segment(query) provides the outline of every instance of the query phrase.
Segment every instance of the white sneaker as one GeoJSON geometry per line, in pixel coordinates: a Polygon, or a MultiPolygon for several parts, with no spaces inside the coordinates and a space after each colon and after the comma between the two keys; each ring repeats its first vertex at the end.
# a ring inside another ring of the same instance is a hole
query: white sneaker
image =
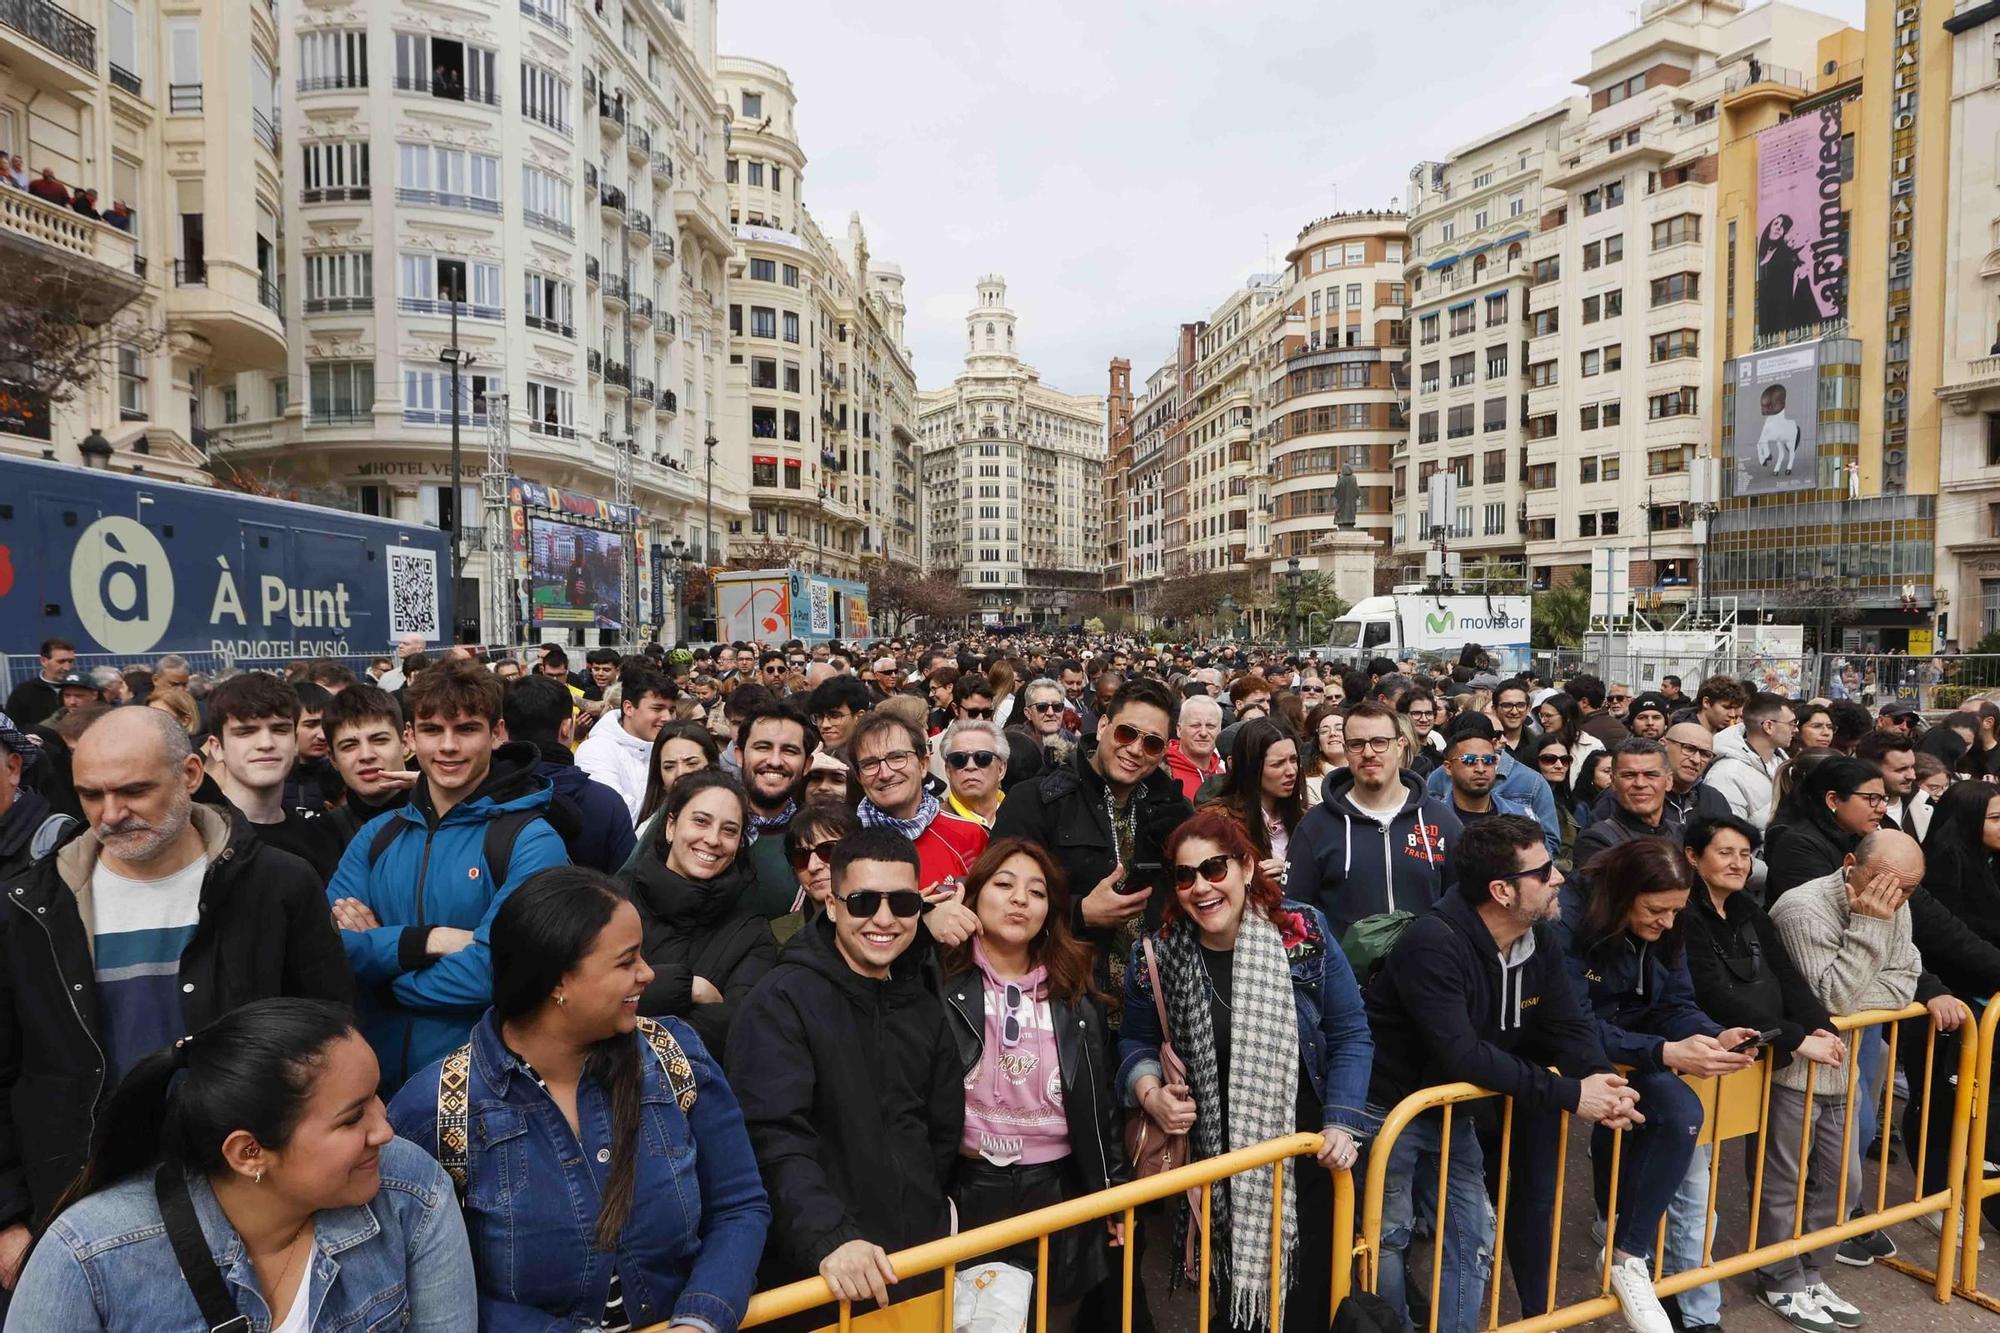
{"type": "Polygon", "coordinates": [[[1807,1293],[1825,1316],[1842,1329],[1859,1329],[1865,1322],[1862,1312],[1856,1307],[1842,1298],[1822,1281],[1808,1288],[1807,1293]]]}
{"type": "Polygon", "coordinates": [[[1675,1333],[1674,1326],[1654,1292],[1649,1266],[1643,1257],[1633,1256],[1613,1264],[1610,1279],[1611,1292],[1618,1301],[1627,1327],[1635,1333],[1675,1333]]]}
{"type": "Polygon", "coordinates": [[[1821,1310],[1817,1302],[1808,1291],[1781,1293],[1759,1290],[1758,1300],[1794,1327],[1809,1333],[1839,1333],[1839,1326],[1821,1310]]]}
{"type": "MultiPolygon", "coordinates": [[[[1942,1235],[1944,1213],[1933,1213],[1920,1216],[1917,1221],[1934,1235],[1942,1235]]],[[[1982,1236],[1976,1239],[1976,1247],[1978,1251],[1983,1252],[1986,1246],[1982,1236]]]]}

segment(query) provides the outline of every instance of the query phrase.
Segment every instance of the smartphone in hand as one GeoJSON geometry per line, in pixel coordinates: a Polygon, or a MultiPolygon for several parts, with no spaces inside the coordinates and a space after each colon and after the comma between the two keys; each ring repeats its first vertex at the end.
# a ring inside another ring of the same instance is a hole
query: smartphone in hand
{"type": "Polygon", "coordinates": [[[1731,1048],[1731,1053],[1746,1053],[1769,1045],[1781,1035],[1782,1029],[1775,1028],[1763,1031],[1731,1048]]]}

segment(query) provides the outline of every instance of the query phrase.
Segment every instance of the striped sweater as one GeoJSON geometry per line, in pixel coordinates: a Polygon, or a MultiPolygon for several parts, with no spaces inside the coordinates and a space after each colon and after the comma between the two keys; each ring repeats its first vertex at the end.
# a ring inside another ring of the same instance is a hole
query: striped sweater
{"type": "MultiPolygon", "coordinates": [[[[1912,940],[1911,913],[1906,903],[1887,921],[1850,912],[1844,869],[1795,886],[1776,901],[1769,914],[1788,953],[1827,1011],[1836,1015],[1907,1006],[1915,998],[1924,964],[1912,940]]],[[[1847,1068],[1837,1070],[1814,1066],[1813,1088],[1816,1096],[1845,1096],[1847,1068]]],[[[1803,1091],[1809,1062],[1796,1059],[1774,1073],[1773,1083],[1803,1091]]]]}

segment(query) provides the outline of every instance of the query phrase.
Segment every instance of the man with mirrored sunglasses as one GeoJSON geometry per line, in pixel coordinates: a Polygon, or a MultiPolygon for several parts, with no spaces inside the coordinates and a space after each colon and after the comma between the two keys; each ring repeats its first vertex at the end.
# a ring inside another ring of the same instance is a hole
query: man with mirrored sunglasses
{"type": "Polygon", "coordinates": [[[1496,814],[1534,816],[1529,808],[1504,796],[1497,790],[1500,756],[1497,731],[1483,714],[1469,713],[1455,718],[1447,729],[1447,747],[1441,771],[1447,778],[1454,812],[1465,827],[1496,814]]]}
{"type": "MultiPolygon", "coordinates": [[[[841,1296],[863,1302],[904,1299],[938,1286],[935,1275],[900,1282],[887,1256],[947,1234],[951,1223],[945,1194],[963,1128],[964,1098],[956,1049],[944,1005],[923,979],[922,951],[913,952],[924,910],[916,848],[894,828],[874,827],[848,834],[831,849],[831,903],[793,938],[773,969],[739,1007],[726,1062],[767,1190],[787,1203],[769,1234],[759,1274],[760,1288],[820,1275],[841,1296]]],[[[780,1329],[820,1329],[836,1317],[830,1307],[771,1326],[780,1329]]],[[[865,734],[856,750],[869,753],[865,734]]]]}
{"type": "Polygon", "coordinates": [[[1006,770],[1010,751],[999,728],[992,721],[968,719],[954,722],[943,735],[941,747],[948,790],[945,804],[949,811],[990,830],[1005,797],[1000,784],[1006,770]]]}

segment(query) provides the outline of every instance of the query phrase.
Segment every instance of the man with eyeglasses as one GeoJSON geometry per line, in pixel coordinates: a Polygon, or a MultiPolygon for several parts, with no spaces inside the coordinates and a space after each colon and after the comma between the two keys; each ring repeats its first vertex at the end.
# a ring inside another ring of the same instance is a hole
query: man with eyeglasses
{"type": "MultiPolygon", "coordinates": [[[[1614,1072],[1591,1017],[1584,1013],[1554,933],[1563,878],[1532,819],[1503,815],[1480,820],[1454,843],[1455,888],[1415,920],[1380,965],[1364,997],[1376,1048],[1367,1109],[1380,1118],[1413,1091],[1463,1079],[1516,1099],[1517,1113],[1567,1111],[1589,1124],[1626,1129],[1639,1122],[1634,1091],[1614,1072]]],[[[1481,1326],[1495,1218],[1484,1176],[1485,1151],[1467,1116],[1454,1118],[1446,1196],[1436,1205],[1445,1237],[1434,1325],[1442,1333],[1470,1333],[1481,1326]]],[[[1441,1147],[1441,1117],[1435,1111],[1415,1120],[1392,1144],[1384,1201],[1377,1293],[1403,1317],[1409,1313],[1405,1256],[1414,1230],[1418,1179],[1434,1180],[1441,1147]]],[[[1550,1208],[1517,1172],[1510,1195],[1509,1237],[1549,1227],[1550,1208]]],[[[1510,1261],[1547,1264],[1546,1250],[1532,1256],[1510,1243],[1510,1261]]],[[[1383,734],[1384,716],[1363,734],[1383,734]]]]}
{"type": "Polygon", "coordinates": [[[1678,815],[1683,829],[1698,820],[1731,814],[1727,798],[1703,781],[1714,758],[1714,736],[1698,722],[1679,722],[1666,731],[1664,741],[1671,767],[1671,785],[1665,801],[1678,815]]]}
{"type": "Polygon", "coordinates": [[[1538,735],[1530,719],[1530,689],[1519,677],[1503,682],[1494,689],[1493,710],[1498,726],[1499,748],[1514,759],[1525,761],[1538,735]]]}
{"type": "Polygon", "coordinates": [[[988,719],[968,719],[954,722],[942,736],[942,755],[948,787],[946,810],[990,830],[1005,797],[1000,785],[1011,753],[1000,728],[988,719]]]}
{"type": "Polygon", "coordinates": [[[773,649],[763,652],[758,661],[758,680],[775,693],[784,694],[785,678],[788,668],[786,656],[782,651],[773,649]]]}
{"type": "Polygon", "coordinates": [[[1194,811],[1177,781],[1162,767],[1170,736],[1175,699],[1163,683],[1140,678],[1125,684],[1108,701],[1095,742],[1078,745],[1068,763],[1013,788],[994,823],[992,838],[1025,837],[1051,851],[1072,887],[1072,925],[1099,951],[1094,973],[1100,986],[1114,994],[1110,959],[1123,959],[1141,924],[1157,924],[1156,890],[1163,884],[1164,838],[1194,811]]]}
{"type": "MultiPolygon", "coordinates": [[[[916,845],[921,865],[919,884],[930,900],[954,898],[974,860],[985,848],[989,837],[985,825],[949,810],[924,784],[926,744],[922,735],[895,713],[879,710],[868,715],[855,728],[851,744],[854,768],[865,796],[856,812],[864,827],[892,827],[916,845]]],[[[954,928],[962,926],[954,912],[939,920],[954,928]]],[[[946,944],[958,943],[962,937],[953,929],[954,938],[939,937],[946,944]]]]}
{"type": "Polygon", "coordinates": [[[848,753],[847,748],[854,727],[876,702],[868,686],[855,676],[829,676],[818,684],[807,697],[805,706],[820,735],[822,750],[831,752],[844,761],[848,753]]]}
{"type": "Polygon", "coordinates": [[[1344,728],[1348,767],[1324,775],[1321,805],[1308,812],[1292,833],[1288,856],[1287,895],[1322,909],[1339,936],[1361,918],[1397,911],[1427,914],[1451,882],[1447,857],[1462,828],[1446,797],[1433,797],[1404,765],[1407,748],[1393,710],[1373,699],[1348,712],[1344,728]]]}
{"type": "MultiPolygon", "coordinates": [[[[888,1255],[949,1233],[948,1172],[957,1158],[966,1101],[946,1008],[924,979],[921,952],[912,953],[924,908],[917,848],[894,828],[869,826],[842,838],[831,850],[831,902],[794,937],[776,966],[739,1005],[725,1064],[768,1192],[786,1203],[773,1219],[759,1271],[760,1288],[823,1276],[839,1298],[881,1304],[936,1288],[936,1276],[899,1282],[888,1255]]],[[[796,1327],[818,1329],[836,1318],[831,1307],[798,1319],[796,1327]]]]}
{"type": "Polygon", "coordinates": [[[1447,728],[1447,749],[1439,774],[1447,780],[1453,811],[1465,828],[1494,815],[1520,815],[1534,818],[1531,809],[1496,792],[1501,756],[1498,751],[1497,734],[1490,720],[1481,714],[1471,713],[1454,718],[1447,728]]]}

